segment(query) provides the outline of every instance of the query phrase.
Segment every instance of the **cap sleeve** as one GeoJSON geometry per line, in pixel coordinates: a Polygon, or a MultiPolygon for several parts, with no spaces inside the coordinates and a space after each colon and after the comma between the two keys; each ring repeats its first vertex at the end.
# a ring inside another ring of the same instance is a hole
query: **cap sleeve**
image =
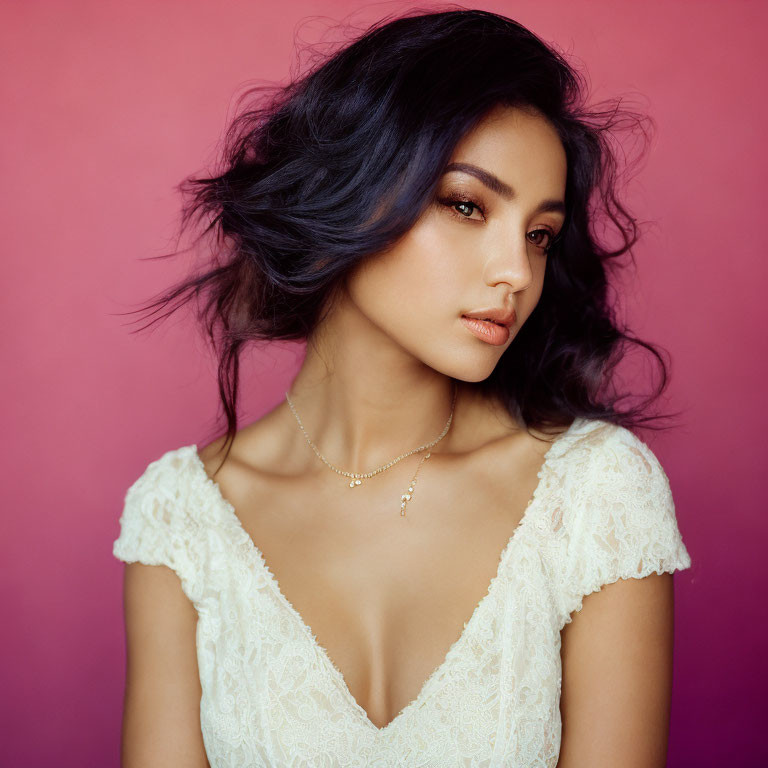
{"type": "Polygon", "coordinates": [[[120,519],[120,534],[113,544],[113,556],[126,563],[139,562],[149,565],[165,565],[177,573],[181,580],[183,589],[190,599],[196,599],[198,574],[195,566],[194,539],[197,526],[190,516],[188,500],[189,492],[188,447],[170,451],[148,465],[144,472],[127,490],[120,519]]]}
{"type": "Polygon", "coordinates": [[[674,503],[668,478],[658,460],[649,447],[628,429],[609,424],[599,443],[590,446],[590,455],[585,463],[578,502],[566,517],[569,542],[563,584],[564,625],[572,620],[572,613],[581,609],[583,597],[621,578],[641,578],[651,574],[686,569],[691,566],[691,560],[678,527],[674,503]]]}

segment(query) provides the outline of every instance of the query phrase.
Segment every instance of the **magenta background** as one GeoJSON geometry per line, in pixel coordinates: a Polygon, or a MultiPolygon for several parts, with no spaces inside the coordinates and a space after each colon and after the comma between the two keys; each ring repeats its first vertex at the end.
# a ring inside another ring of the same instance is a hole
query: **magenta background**
{"type": "MultiPolygon", "coordinates": [[[[352,12],[361,23],[411,6],[395,3],[294,2],[5,2],[0,30],[2,118],[3,242],[2,308],[5,500],[0,556],[3,612],[0,763],[4,766],[117,766],[124,668],[120,565],[111,554],[125,490],[150,462],[171,448],[211,438],[216,414],[215,368],[184,314],[150,334],[130,335],[126,311],[182,275],[185,261],[139,261],[171,249],[179,202],[174,185],[209,162],[242,85],[257,78],[285,81],[295,61],[294,32],[307,15],[322,17],[300,27],[300,40],[316,43],[328,25],[352,12]]],[[[674,358],[668,407],[684,409],[683,428],[645,437],[669,474],[684,538],[695,565],[676,576],[676,655],[669,766],[756,766],[768,760],[762,726],[766,713],[766,421],[766,165],[765,35],[768,4],[744,2],[536,2],[478,5],[507,14],[586,64],[594,98],[638,91],[659,125],[657,138],[628,200],[639,219],[652,222],[636,251],[639,270],[628,293],[627,312],[636,334],[662,344],[674,358]]],[[[301,358],[299,345],[281,345],[255,356],[244,372],[248,421],[279,401],[301,358]]]]}

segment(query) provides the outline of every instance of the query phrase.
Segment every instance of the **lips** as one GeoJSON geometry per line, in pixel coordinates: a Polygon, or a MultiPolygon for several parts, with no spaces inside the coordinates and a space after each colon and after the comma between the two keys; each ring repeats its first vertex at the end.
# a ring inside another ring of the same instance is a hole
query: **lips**
{"type": "MultiPolygon", "coordinates": [[[[475,319],[479,319],[485,322],[492,322],[498,325],[505,327],[503,323],[498,323],[489,318],[488,318],[482,317],[484,318],[473,318],[475,319]]],[[[465,316],[468,317],[470,316],[465,316]]]]}
{"type": "Polygon", "coordinates": [[[472,319],[477,319],[486,322],[490,322],[508,328],[516,323],[516,313],[513,307],[507,308],[488,307],[466,313],[462,316],[472,319]]]}
{"type": "Polygon", "coordinates": [[[511,332],[507,326],[491,321],[481,319],[462,315],[461,320],[467,329],[474,335],[481,340],[495,346],[500,346],[504,344],[508,341],[511,332]]]}

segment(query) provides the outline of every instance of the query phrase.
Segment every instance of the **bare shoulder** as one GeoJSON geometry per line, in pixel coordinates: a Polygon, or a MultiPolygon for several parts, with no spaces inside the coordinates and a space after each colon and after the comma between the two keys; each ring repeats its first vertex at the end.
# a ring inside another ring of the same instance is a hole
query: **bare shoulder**
{"type": "Polygon", "coordinates": [[[237,431],[231,440],[224,433],[197,450],[200,460],[209,477],[218,484],[223,495],[237,508],[242,511],[252,507],[256,498],[270,498],[292,478],[302,476],[302,467],[295,466],[302,456],[306,462],[306,452],[298,451],[294,433],[286,428],[285,409],[279,404],[275,408],[237,431]]]}
{"type": "Polygon", "coordinates": [[[539,451],[542,455],[546,453],[554,442],[555,442],[570,429],[570,425],[558,425],[545,430],[541,430],[534,427],[528,427],[526,431],[526,435],[530,440],[531,445],[537,445],[539,451]]]}
{"type": "Polygon", "coordinates": [[[281,457],[281,447],[285,442],[284,436],[285,432],[278,417],[278,406],[236,432],[233,439],[229,439],[226,433],[221,435],[199,449],[198,454],[209,476],[214,476],[226,470],[228,473],[240,469],[256,470],[260,468],[269,471],[281,457]]]}
{"type": "Polygon", "coordinates": [[[489,442],[489,448],[498,460],[508,466],[510,461],[527,464],[538,469],[550,449],[559,438],[568,431],[569,425],[551,427],[544,430],[530,426],[524,427],[516,427],[507,431],[500,439],[489,442]]]}
{"type": "Polygon", "coordinates": [[[571,423],[553,425],[540,429],[517,419],[504,404],[494,398],[470,391],[465,397],[466,401],[464,427],[456,441],[460,444],[480,448],[482,453],[496,456],[502,461],[507,461],[512,453],[518,459],[522,453],[530,456],[532,460],[543,457],[555,441],[570,428],[571,423]]]}
{"type": "Polygon", "coordinates": [[[209,477],[213,478],[225,459],[225,452],[227,441],[227,434],[216,438],[204,446],[198,448],[198,455],[209,477]]]}

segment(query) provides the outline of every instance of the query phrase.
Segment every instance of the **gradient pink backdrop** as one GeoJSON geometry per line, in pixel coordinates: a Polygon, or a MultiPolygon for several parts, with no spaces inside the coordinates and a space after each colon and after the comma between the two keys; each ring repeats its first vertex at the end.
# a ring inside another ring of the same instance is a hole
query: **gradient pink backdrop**
{"type": "MultiPolygon", "coordinates": [[[[5,2],[0,27],[2,119],[3,353],[5,512],[0,555],[3,605],[0,763],[4,766],[117,766],[124,669],[120,563],[111,554],[125,490],[150,462],[169,449],[211,437],[216,413],[215,367],[184,314],[150,334],[131,335],[123,312],[182,276],[185,261],[139,261],[171,249],[179,202],[174,185],[210,161],[241,86],[258,78],[285,82],[295,61],[294,36],[301,21],[300,40],[316,43],[328,26],[352,12],[361,23],[411,6],[399,3],[295,2],[80,2],[5,2]]],[[[628,291],[627,313],[638,336],[663,344],[673,358],[669,408],[684,410],[683,428],[645,437],[669,474],[681,529],[694,564],[676,577],[676,655],[669,766],[754,766],[768,764],[762,728],[766,713],[766,447],[766,237],[765,147],[768,125],[765,97],[767,4],[754,2],[602,2],[540,0],[477,5],[515,18],[586,66],[594,99],[630,92],[644,96],[659,133],[628,200],[639,219],[652,222],[636,251],[639,268],[628,291]]],[[[245,418],[250,421],[278,402],[300,362],[302,346],[280,345],[253,356],[245,370],[245,418]]]]}

